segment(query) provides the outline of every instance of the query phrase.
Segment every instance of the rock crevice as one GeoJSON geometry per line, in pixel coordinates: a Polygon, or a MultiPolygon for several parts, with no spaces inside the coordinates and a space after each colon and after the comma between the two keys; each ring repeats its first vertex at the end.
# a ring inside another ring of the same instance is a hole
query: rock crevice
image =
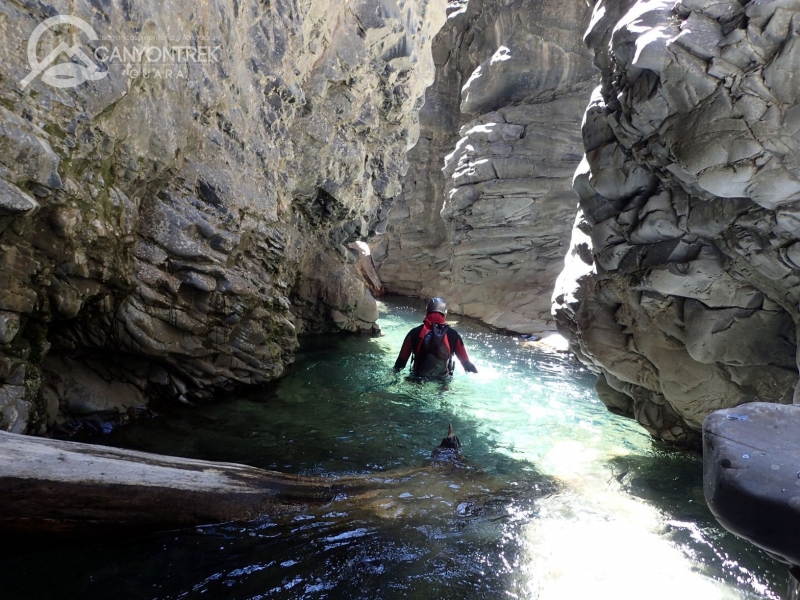
{"type": "Polygon", "coordinates": [[[387,290],[412,296],[446,296],[453,311],[475,317],[499,328],[527,334],[554,328],[548,302],[566,250],[576,202],[569,180],[583,153],[578,132],[581,112],[595,72],[579,36],[588,23],[589,11],[583,2],[469,0],[469,5],[452,5],[448,21],[433,43],[437,75],[421,113],[421,142],[409,154],[410,170],[403,182],[403,191],[390,210],[387,236],[373,240],[373,257],[387,290]]]}

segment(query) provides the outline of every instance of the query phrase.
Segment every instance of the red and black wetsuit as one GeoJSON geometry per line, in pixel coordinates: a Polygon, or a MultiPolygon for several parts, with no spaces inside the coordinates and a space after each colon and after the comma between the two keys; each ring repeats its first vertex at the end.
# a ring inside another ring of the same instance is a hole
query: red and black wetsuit
{"type": "MultiPolygon", "coordinates": [[[[417,350],[422,340],[431,329],[433,324],[446,324],[446,320],[444,316],[437,312],[432,312],[427,315],[422,325],[416,327],[409,332],[405,338],[402,348],[394,366],[395,370],[400,370],[404,368],[412,354],[416,355],[417,350]]],[[[466,371],[477,372],[473,364],[470,362],[469,357],[460,335],[454,329],[449,328],[446,335],[451,355],[455,354],[466,371]]]]}

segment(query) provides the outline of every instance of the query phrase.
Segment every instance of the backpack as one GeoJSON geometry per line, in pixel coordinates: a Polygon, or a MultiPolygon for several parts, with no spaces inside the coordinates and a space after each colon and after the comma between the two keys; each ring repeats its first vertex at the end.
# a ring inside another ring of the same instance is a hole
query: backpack
{"type": "Polygon", "coordinates": [[[454,366],[452,359],[452,352],[449,339],[449,325],[443,324],[432,324],[431,329],[421,338],[414,357],[414,375],[425,377],[439,377],[452,374],[454,366]]]}

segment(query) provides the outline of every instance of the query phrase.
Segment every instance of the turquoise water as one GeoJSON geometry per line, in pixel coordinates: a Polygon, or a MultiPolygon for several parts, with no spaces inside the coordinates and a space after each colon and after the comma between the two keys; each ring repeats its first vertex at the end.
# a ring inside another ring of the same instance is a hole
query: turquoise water
{"type": "Polygon", "coordinates": [[[423,469],[369,500],[347,500],[246,523],[202,527],[112,543],[55,548],[0,559],[1,598],[380,598],[693,599],[782,597],[786,571],[767,556],[718,527],[703,502],[701,458],[659,449],[635,423],[608,413],[592,392],[593,376],[569,358],[524,346],[518,339],[496,334],[464,318],[456,324],[480,373],[466,375],[459,366],[450,383],[418,383],[391,370],[405,333],[420,321],[420,306],[411,300],[391,300],[384,304],[380,322],[386,334],[380,338],[324,336],[304,341],[291,375],[272,388],[203,407],[179,407],[89,441],[173,455],[237,462],[294,473],[319,475],[393,473],[424,465],[452,422],[462,443],[466,465],[423,469]]]}

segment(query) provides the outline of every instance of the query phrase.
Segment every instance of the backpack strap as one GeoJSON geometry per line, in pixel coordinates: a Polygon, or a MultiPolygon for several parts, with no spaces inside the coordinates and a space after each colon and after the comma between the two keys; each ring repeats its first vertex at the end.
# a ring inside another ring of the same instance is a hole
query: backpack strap
{"type": "Polygon", "coordinates": [[[416,343],[414,349],[414,355],[418,352],[424,340],[424,338],[427,333],[425,326],[425,324],[418,326],[418,332],[416,336],[416,343]]]}
{"type": "Polygon", "coordinates": [[[451,354],[455,353],[455,349],[457,344],[461,339],[461,337],[455,329],[449,327],[447,333],[447,339],[451,354]]]}
{"type": "Polygon", "coordinates": [[[448,362],[448,369],[450,374],[453,374],[455,370],[455,350],[459,341],[461,341],[461,337],[455,329],[449,328],[446,335],[447,341],[449,347],[450,353],[450,358],[448,362]]]}
{"type": "Polygon", "coordinates": [[[411,341],[411,363],[412,369],[415,359],[416,355],[422,340],[422,336],[421,335],[424,328],[424,324],[416,327],[409,331],[407,336],[411,341]]]}

